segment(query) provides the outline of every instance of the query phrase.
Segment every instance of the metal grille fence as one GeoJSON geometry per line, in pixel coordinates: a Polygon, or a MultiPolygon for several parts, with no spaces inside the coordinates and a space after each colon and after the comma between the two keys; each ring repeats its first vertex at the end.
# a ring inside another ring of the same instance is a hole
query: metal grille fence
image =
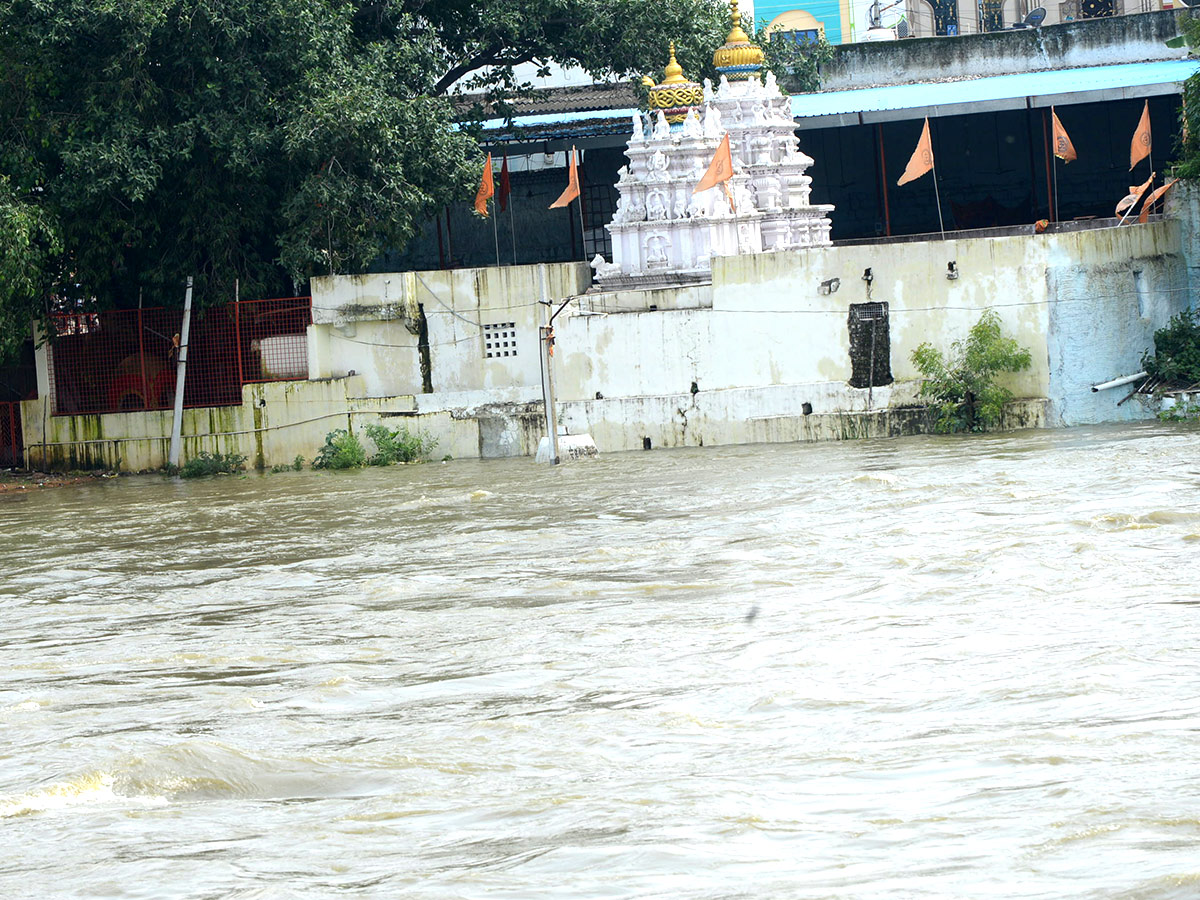
{"type": "MultiPolygon", "coordinates": [[[[167,409],[173,406],[183,310],[157,308],[55,316],[50,367],[51,396],[55,415],[167,409]]],[[[307,378],[307,327],[311,322],[311,297],[292,298],[238,302],[193,313],[190,327],[184,402],[185,407],[231,406],[240,404],[242,384],[307,378]]]]}
{"type": "Polygon", "coordinates": [[[11,468],[19,468],[24,466],[23,453],[23,438],[19,402],[0,402],[0,467],[11,468]]]}

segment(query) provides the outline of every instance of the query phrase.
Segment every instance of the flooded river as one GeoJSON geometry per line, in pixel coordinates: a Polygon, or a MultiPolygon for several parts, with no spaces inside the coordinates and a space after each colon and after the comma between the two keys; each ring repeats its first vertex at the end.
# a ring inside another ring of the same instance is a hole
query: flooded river
{"type": "Polygon", "coordinates": [[[0,896],[7,898],[650,898],[1196,898],[1200,889],[1200,429],[1159,424],[1004,435],[614,454],[549,470],[529,460],[462,462],[346,473],[291,473],[185,482],[144,476],[0,497],[0,896]]]}

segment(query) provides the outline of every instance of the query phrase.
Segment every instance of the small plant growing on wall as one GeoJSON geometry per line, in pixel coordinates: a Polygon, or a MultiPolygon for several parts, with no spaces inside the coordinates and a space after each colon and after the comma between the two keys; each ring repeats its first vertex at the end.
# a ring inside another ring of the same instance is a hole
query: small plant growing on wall
{"type": "Polygon", "coordinates": [[[384,466],[393,464],[414,462],[427,458],[437,444],[437,439],[425,432],[411,434],[403,427],[393,430],[379,424],[369,424],[364,427],[367,435],[375,445],[376,451],[368,460],[368,464],[374,466],[384,466]]]}
{"type": "Polygon", "coordinates": [[[333,430],[326,437],[326,441],[311,465],[315,469],[346,469],[367,466],[382,466],[419,461],[427,458],[437,444],[437,439],[425,432],[410,434],[405,428],[391,429],[379,424],[367,424],[363,429],[374,448],[374,453],[369,453],[357,436],[344,429],[333,430]]]}
{"type": "Polygon", "coordinates": [[[1142,358],[1142,365],[1148,375],[1168,384],[1187,387],[1200,383],[1200,311],[1186,310],[1173,317],[1165,327],[1156,331],[1154,337],[1155,352],[1151,356],[1148,351],[1142,358]]]}
{"type": "Polygon", "coordinates": [[[1005,403],[1012,399],[1011,392],[995,383],[995,377],[1004,372],[1017,372],[1028,368],[1031,363],[1030,351],[1019,346],[1015,339],[1003,336],[998,313],[987,309],[970,331],[966,340],[952,343],[948,357],[928,343],[923,343],[912,352],[912,361],[924,378],[919,395],[930,402],[936,415],[935,430],[939,433],[984,431],[998,423],[1005,403]]]}
{"type": "Polygon", "coordinates": [[[324,446],[320,449],[312,464],[313,469],[345,469],[362,467],[366,462],[366,453],[357,436],[345,429],[337,429],[327,434],[324,446]]]}
{"type": "Polygon", "coordinates": [[[202,451],[194,457],[188,460],[179,470],[179,476],[183,478],[191,478],[222,474],[232,474],[242,469],[247,456],[234,453],[225,454],[202,451]]]}

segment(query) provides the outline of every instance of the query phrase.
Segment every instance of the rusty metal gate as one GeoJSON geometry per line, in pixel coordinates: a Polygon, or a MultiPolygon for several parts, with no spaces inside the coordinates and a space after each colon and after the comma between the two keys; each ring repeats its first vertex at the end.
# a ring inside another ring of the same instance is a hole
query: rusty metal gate
{"type": "Polygon", "coordinates": [[[20,468],[24,466],[23,449],[24,451],[20,407],[18,402],[0,401],[0,468],[20,468]]]}

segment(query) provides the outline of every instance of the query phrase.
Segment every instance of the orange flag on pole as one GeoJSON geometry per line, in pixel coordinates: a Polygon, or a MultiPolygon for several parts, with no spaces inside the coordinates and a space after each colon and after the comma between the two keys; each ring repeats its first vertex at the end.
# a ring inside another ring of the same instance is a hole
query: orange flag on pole
{"type": "Polygon", "coordinates": [[[1145,101],[1142,115],[1131,142],[1130,171],[1134,168],[1140,161],[1150,155],[1152,143],[1148,101],[1145,101]]]}
{"type": "Polygon", "coordinates": [[[1052,137],[1054,149],[1054,155],[1066,163],[1077,159],[1076,151],[1066,131],[1052,106],[1052,137]]]}
{"type": "Polygon", "coordinates": [[[1173,179],[1151,193],[1147,197],[1143,205],[1138,221],[1143,224],[1147,222],[1150,212],[1152,206],[1167,193],[1168,190],[1176,183],[1178,179],[1173,179]]]}
{"type": "Polygon", "coordinates": [[[494,196],[494,184],[491,153],[489,153],[484,166],[479,187],[476,196],[474,206],[476,211],[483,217],[488,217],[487,201],[494,196]]]}
{"type": "Polygon", "coordinates": [[[701,180],[694,188],[693,194],[709,189],[720,183],[728,182],[733,173],[729,136],[727,132],[717,149],[709,166],[701,180]]]}
{"type": "Polygon", "coordinates": [[[547,208],[559,208],[568,206],[570,202],[580,196],[580,188],[576,158],[576,149],[572,147],[569,165],[569,179],[567,187],[555,202],[547,208]]]}
{"type": "Polygon", "coordinates": [[[1115,209],[1115,215],[1120,216],[1124,213],[1122,220],[1123,221],[1136,205],[1138,201],[1149,188],[1153,181],[1156,173],[1152,172],[1149,179],[1140,186],[1130,186],[1129,192],[1117,205],[1115,209]]]}
{"type": "Polygon", "coordinates": [[[900,186],[917,179],[933,169],[934,165],[934,159],[929,128],[928,117],[926,117],[918,143],[908,163],[904,172],[896,184],[900,186]]]}

